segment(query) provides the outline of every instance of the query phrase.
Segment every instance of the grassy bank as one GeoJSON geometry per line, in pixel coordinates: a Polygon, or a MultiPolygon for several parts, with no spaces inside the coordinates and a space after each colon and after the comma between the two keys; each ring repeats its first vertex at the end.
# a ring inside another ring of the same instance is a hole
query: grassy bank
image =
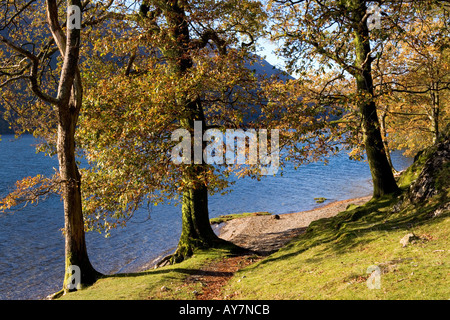
{"type": "MultiPolygon", "coordinates": [[[[351,207],[332,218],[318,220],[311,223],[306,232],[298,236],[277,252],[237,272],[223,288],[218,298],[227,299],[435,299],[450,299],[450,263],[450,214],[447,206],[450,196],[450,166],[446,163],[438,169],[429,171],[435,176],[423,183],[436,192],[423,200],[411,202],[411,191],[421,176],[424,166],[433,150],[421,155],[417,160],[400,178],[401,194],[372,200],[360,207],[351,207]],[[373,270],[379,270],[379,289],[369,288],[367,282],[373,270]],[[410,233],[414,234],[410,242],[400,242],[410,233]]],[[[201,282],[185,282],[186,278],[199,272],[202,266],[231,255],[230,251],[216,249],[198,252],[191,258],[179,264],[135,274],[115,275],[102,279],[87,289],[66,295],[62,299],[194,299],[204,288],[201,282]]]]}
{"type": "Polygon", "coordinates": [[[224,296],[240,299],[450,299],[450,240],[449,236],[450,224],[450,214],[448,207],[450,196],[450,165],[443,154],[448,151],[448,146],[440,149],[432,148],[418,156],[413,165],[401,175],[398,183],[402,190],[401,194],[370,201],[361,207],[351,207],[332,218],[315,221],[308,227],[307,232],[294,239],[286,246],[271,256],[236,273],[223,292],[224,296]],[[367,283],[374,269],[379,269],[379,290],[367,283]],[[434,191],[424,200],[413,201],[409,200],[430,190],[434,191]],[[411,232],[415,236],[411,242],[400,242],[411,232]],[[416,189],[421,189],[416,194],[411,192],[416,189]]]}
{"type": "Polygon", "coordinates": [[[313,222],[305,234],[291,241],[288,245],[264,260],[236,273],[225,289],[224,296],[231,296],[237,299],[450,299],[450,293],[450,241],[448,233],[450,229],[450,218],[447,214],[430,220],[425,218],[431,207],[411,209],[392,214],[393,199],[387,199],[371,202],[362,207],[347,211],[334,218],[313,222]],[[372,271],[371,266],[377,266],[381,272],[380,281],[380,289],[369,289],[367,281],[372,271]],[[418,238],[404,247],[399,241],[409,233],[415,234],[418,238]],[[354,217],[364,212],[369,214],[354,221],[354,217]]]}

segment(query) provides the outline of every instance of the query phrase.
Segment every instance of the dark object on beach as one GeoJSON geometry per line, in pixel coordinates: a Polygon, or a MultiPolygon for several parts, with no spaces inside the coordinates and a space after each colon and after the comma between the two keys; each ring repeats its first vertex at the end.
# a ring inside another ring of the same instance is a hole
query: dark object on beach
{"type": "Polygon", "coordinates": [[[273,216],[274,219],[279,220],[280,218],[280,216],[276,214],[273,216]]]}

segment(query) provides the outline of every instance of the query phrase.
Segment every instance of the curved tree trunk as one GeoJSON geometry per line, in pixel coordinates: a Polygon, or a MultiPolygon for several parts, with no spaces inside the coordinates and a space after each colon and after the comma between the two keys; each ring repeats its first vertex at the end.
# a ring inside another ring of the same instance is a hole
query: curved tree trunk
{"type": "MultiPolygon", "coordinates": [[[[92,266],[88,257],[85,239],[84,222],[82,209],[81,186],[81,177],[76,163],[75,152],[75,142],[74,140],[77,115],[76,108],[70,107],[61,108],[60,117],[60,122],[58,126],[58,135],[57,148],[61,181],[62,183],[62,193],[64,209],[65,257],[65,270],[67,271],[71,266],[77,266],[80,270],[79,284],[81,287],[92,284],[101,275],[92,266]]],[[[69,291],[68,286],[70,283],[72,275],[66,272],[63,284],[63,288],[65,292],[69,291]]]]}
{"type": "MultiPolygon", "coordinates": [[[[63,60],[56,98],[44,92],[41,87],[40,82],[41,72],[40,68],[41,58],[0,35],[0,40],[21,56],[28,58],[31,63],[29,78],[31,91],[40,99],[54,106],[57,111],[58,126],[57,131],[57,149],[61,187],[64,207],[65,235],[65,264],[66,270],[72,266],[77,266],[74,276],[75,280],[74,287],[92,284],[100,274],[93,268],[87,255],[81,197],[81,177],[76,164],[75,151],[75,129],[82,103],[82,86],[80,73],[78,68],[81,36],[81,10],[82,4],[80,0],[66,0],[66,7],[74,11],[79,23],[73,28],[67,18],[67,27],[63,30],[58,19],[61,4],[55,0],[46,0],[47,23],[63,60]]],[[[72,273],[64,275],[63,290],[53,296],[57,296],[63,291],[67,291],[72,277],[72,273]]]]}
{"type": "MultiPolygon", "coordinates": [[[[88,257],[85,239],[84,222],[82,208],[81,185],[81,177],[76,163],[75,150],[75,135],[76,125],[81,108],[83,96],[81,78],[78,67],[81,36],[81,29],[67,28],[65,36],[58,22],[58,3],[54,0],[47,0],[47,18],[53,36],[63,59],[63,63],[55,105],[58,113],[57,150],[64,208],[65,236],[65,273],[63,285],[64,292],[91,284],[101,275],[92,266],[88,257]],[[72,266],[79,268],[79,274],[73,274],[76,283],[72,283],[72,266]]],[[[67,6],[74,6],[81,8],[81,0],[67,0],[67,6]]]]}

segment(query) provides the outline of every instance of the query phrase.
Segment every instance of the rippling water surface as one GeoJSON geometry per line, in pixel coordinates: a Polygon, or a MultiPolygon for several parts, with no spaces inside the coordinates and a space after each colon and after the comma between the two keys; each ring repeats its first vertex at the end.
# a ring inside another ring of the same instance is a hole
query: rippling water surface
{"type": "MultiPolygon", "coordinates": [[[[62,204],[59,197],[53,196],[35,206],[31,206],[19,211],[0,216],[0,299],[40,299],[60,289],[64,270],[64,241],[61,231],[63,224],[62,204]]],[[[329,164],[317,163],[307,165],[295,170],[286,168],[283,176],[265,177],[259,181],[248,179],[238,180],[230,194],[212,196],[209,200],[210,217],[215,217],[222,214],[263,211],[279,214],[308,210],[318,206],[313,199],[317,197],[326,197],[328,202],[356,197],[370,195],[372,191],[368,163],[349,160],[345,153],[331,159],[329,164]]],[[[181,206],[160,205],[152,208],[150,212],[143,209],[130,220],[126,228],[113,231],[109,238],[93,232],[87,234],[87,245],[90,258],[95,268],[105,274],[136,271],[156,258],[173,250],[177,243],[181,232],[181,206]]],[[[15,141],[13,136],[4,135],[0,144],[0,195],[4,195],[18,179],[39,174],[51,174],[58,165],[56,157],[51,158],[35,153],[33,136],[25,136],[15,141]]],[[[403,158],[400,153],[393,153],[394,166],[401,170],[411,164],[411,159],[403,158]]]]}

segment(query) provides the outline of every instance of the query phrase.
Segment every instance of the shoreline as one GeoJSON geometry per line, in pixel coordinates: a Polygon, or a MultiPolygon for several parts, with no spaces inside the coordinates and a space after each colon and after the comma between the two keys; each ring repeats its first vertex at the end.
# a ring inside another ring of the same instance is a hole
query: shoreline
{"type": "MultiPolygon", "coordinates": [[[[372,195],[342,200],[336,200],[327,204],[323,204],[313,209],[291,213],[242,217],[223,222],[216,224],[213,228],[218,236],[239,246],[252,251],[263,256],[268,255],[278,250],[290,241],[294,237],[304,232],[311,222],[321,219],[332,217],[345,210],[351,204],[358,205],[363,205],[372,198],[372,195]]],[[[157,268],[157,264],[167,256],[174,252],[176,248],[166,250],[155,258],[143,265],[135,269],[133,272],[141,272],[152,269],[157,268]]]]}
{"type": "Polygon", "coordinates": [[[351,204],[359,206],[364,204],[372,198],[372,196],[361,197],[335,201],[310,210],[276,215],[256,216],[251,216],[239,218],[224,222],[220,224],[219,237],[242,247],[256,252],[262,255],[268,255],[276,251],[282,247],[294,237],[304,232],[311,222],[321,219],[332,217],[345,210],[351,204]]]}
{"type": "MultiPolygon", "coordinates": [[[[294,237],[305,231],[311,222],[319,219],[332,217],[345,210],[351,204],[361,205],[370,200],[372,196],[359,197],[341,200],[336,200],[326,204],[322,204],[315,208],[308,210],[290,213],[242,217],[219,223],[214,225],[213,229],[219,237],[262,255],[268,255],[278,250],[294,237]]],[[[135,268],[130,272],[142,272],[156,268],[158,263],[176,250],[176,247],[166,250],[150,261],[142,265],[135,268]]]]}

